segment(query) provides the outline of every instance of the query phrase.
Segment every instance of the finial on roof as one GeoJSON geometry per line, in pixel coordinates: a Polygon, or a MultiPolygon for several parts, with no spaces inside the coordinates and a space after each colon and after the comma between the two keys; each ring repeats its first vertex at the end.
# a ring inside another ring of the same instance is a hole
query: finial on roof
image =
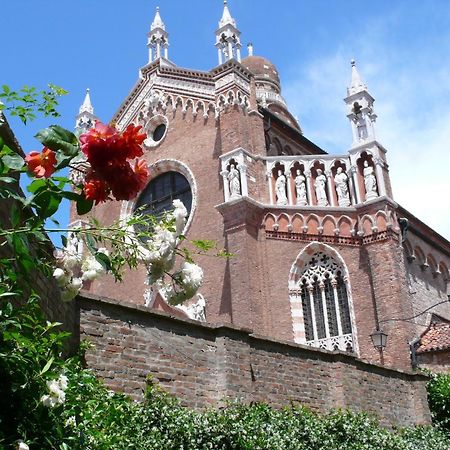
{"type": "Polygon", "coordinates": [[[252,43],[248,43],[247,46],[248,52],[248,56],[253,56],[253,52],[254,50],[253,45],[252,43]]]}
{"type": "Polygon", "coordinates": [[[228,7],[227,0],[224,0],[224,8],[221,20],[219,22],[219,26],[220,28],[228,24],[230,24],[236,27],[236,22],[231,15],[231,14],[228,7]]]}
{"type": "Polygon", "coordinates": [[[362,91],[363,90],[367,90],[367,87],[363,82],[360,76],[356,66],[356,62],[353,58],[350,62],[351,62],[351,81],[350,85],[348,89],[349,93],[350,94],[362,91]]]}
{"type": "Polygon", "coordinates": [[[149,50],[149,63],[150,63],[162,57],[168,60],[168,49],[169,45],[168,38],[169,36],[165,29],[165,25],[162,20],[160,13],[160,8],[156,6],[156,10],[153,22],[152,22],[150,31],[147,35],[148,38],[147,42],[147,46],[149,50]]]}
{"type": "Polygon", "coordinates": [[[160,15],[160,9],[157,5],[154,19],[151,25],[151,30],[153,30],[157,28],[161,28],[161,29],[165,30],[165,26],[160,15]]]}
{"type": "MultiPolygon", "coordinates": [[[[351,59],[351,82],[347,89],[347,96],[344,100],[347,105],[347,116],[350,121],[353,139],[352,146],[355,147],[373,142],[376,139],[375,134],[375,123],[377,118],[373,106],[375,100],[368,91],[367,87],[362,80],[357,69],[355,60],[351,59]]],[[[367,194],[366,199],[373,198],[367,194]]]]}
{"type": "Polygon", "coordinates": [[[91,102],[90,95],[90,90],[88,87],[86,90],[86,94],[83,102],[79,110],[79,114],[82,114],[83,112],[87,112],[91,114],[93,114],[94,109],[91,102]]]}

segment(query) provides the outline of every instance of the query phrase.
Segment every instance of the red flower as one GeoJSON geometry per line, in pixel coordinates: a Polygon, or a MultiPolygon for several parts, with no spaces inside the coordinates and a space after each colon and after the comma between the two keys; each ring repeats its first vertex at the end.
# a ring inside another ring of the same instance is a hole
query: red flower
{"type": "Polygon", "coordinates": [[[129,162],[125,162],[116,164],[109,169],[108,178],[112,192],[116,200],[129,200],[135,197],[140,190],[140,186],[137,178],[129,162]]]}
{"type": "Polygon", "coordinates": [[[91,170],[87,177],[84,186],[85,197],[99,203],[106,200],[111,191],[116,200],[129,200],[135,197],[146,185],[149,174],[147,165],[144,160],[137,160],[133,168],[129,160],[143,155],[142,142],[147,138],[145,134],[140,133],[141,127],[130,124],[121,134],[114,128],[97,122],[92,129],[80,136],[81,148],[91,166],[91,170]]]}
{"type": "Polygon", "coordinates": [[[91,175],[84,184],[83,189],[84,194],[86,199],[95,201],[96,204],[106,201],[108,197],[110,190],[106,182],[101,179],[95,177],[91,175]]]}
{"type": "Polygon", "coordinates": [[[120,133],[114,128],[96,121],[95,126],[85,133],[80,136],[81,148],[93,168],[97,170],[102,168],[108,163],[112,161],[124,161],[127,159],[131,159],[144,155],[141,146],[147,135],[138,133],[142,127],[130,124],[123,133],[120,133]]]}
{"type": "Polygon", "coordinates": [[[41,153],[34,151],[30,152],[25,158],[26,163],[29,170],[34,173],[37,178],[41,178],[43,177],[48,178],[55,172],[57,163],[56,158],[55,152],[46,147],[45,146],[41,153]]]}
{"type": "Polygon", "coordinates": [[[146,185],[148,181],[149,176],[149,172],[147,163],[142,159],[139,160],[135,162],[134,172],[138,180],[139,186],[139,190],[142,190],[146,185]]]}
{"type": "Polygon", "coordinates": [[[117,142],[120,136],[116,129],[100,122],[96,122],[95,126],[85,133],[80,136],[80,140],[82,152],[86,155],[88,161],[94,169],[100,168],[113,159],[117,158],[117,142]]]}
{"type": "Polygon", "coordinates": [[[125,149],[126,158],[131,159],[142,156],[143,154],[141,145],[146,138],[146,134],[139,134],[140,129],[141,131],[142,126],[135,126],[131,123],[122,134],[121,138],[119,141],[118,145],[123,145],[125,149]]]}

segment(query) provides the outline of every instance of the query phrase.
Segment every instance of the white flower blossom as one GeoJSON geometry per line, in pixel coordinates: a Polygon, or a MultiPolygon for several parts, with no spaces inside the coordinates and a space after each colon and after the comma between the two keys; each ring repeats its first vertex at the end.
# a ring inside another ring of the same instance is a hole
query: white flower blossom
{"type": "Polygon", "coordinates": [[[48,395],[44,395],[41,397],[41,401],[45,407],[53,408],[57,404],[56,399],[56,397],[48,395]]]}
{"type": "Polygon", "coordinates": [[[76,426],[76,420],[75,416],[71,416],[66,420],[65,425],[65,427],[72,427],[76,426]]]}
{"type": "Polygon", "coordinates": [[[64,302],[70,301],[71,300],[77,295],[81,289],[83,284],[83,282],[81,278],[72,278],[72,280],[65,287],[62,292],[62,296],[61,297],[64,302]]]}
{"type": "Polygon", "coordinates": [[[182,281],[183,285],[190,287],[196,290],[200,287],[203,281],[203,271],[200,266],[186,261],[182,263],[181,272],[182,281]]]}
{"type": "Polygon", "coordinates": [[[46,382],[49,393],[42,396],[41,401],[45,407],[49,407],[52,408],[59,405],[63,404],[65,401],[65,391],[68,385],[68,379],[65,375],[61,374],[58,379],[49,380],[46,382]]]}
{"type": "Polygon", "coordinates": [[[186,208],[182,202],[178,199],[174,199],[173,202],[174,209],[172,213],[173,216],[175,220],[176,230],[176,235],[179,236],[181,235],[184,229],[186,222],[186,217],[188,216],[188,212],[186,208]]]}
{"type": "Polygon", "coordinates": [[[29,450],[29,446],[22,440],[17,440],[16,443],[15,449],[18,450],[29,450]]]}
{"type": "Polygon", "coordinates": [[[103,266],[97,261],[95,257],[91,255],[86,258],[81,267],[82,273],[82,281],[91,281],[97,278],[106,272],[103,266]]]}
{"type": "Polygon", "coordinates": [[[53,277],[55,278],[58,285],[58,286],[63,287],[68,284],[72,274],[63,270],[62,268],[56,268],[53,273],[53,277]]]}
{"type": "Polygon", "coordinates": [[[61,389],[61,390],[65,391],[67,389],[68,385],[68,377],[62,374],[61,374],[58,380],[59,380],[59,385],[61,389]]]}

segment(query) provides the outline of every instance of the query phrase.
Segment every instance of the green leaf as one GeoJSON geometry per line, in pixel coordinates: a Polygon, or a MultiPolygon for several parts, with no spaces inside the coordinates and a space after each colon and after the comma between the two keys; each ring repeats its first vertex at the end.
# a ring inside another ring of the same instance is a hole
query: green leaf
{"type": "Polygon", "coordinates": [[[192,242],[195,247],[202,251],[208,251],[216,247],[216,242],[212,240],[193,240],[192,242]]]}
{"type": "Polygon", "coordinates": [[[11,177],[2,177],[4,176],[0,177],[0,181],[4,183],[14,183],[19,181],[15,178],[11,177]]]}
{"type": "Polygon", "coordinates": [[[61,235],[61,239],[62,245],[63,247],[67,247],[67,237],[65,235],[61,235]]]}
{"type": "Polygon", "coordinates": [[[53,215],[58,209],[60,203],[62,199],[58,194],[52,191],[44,191],[36,196],[34,199],[34,203],[37,207],[40,218],[47,218],[53,215]]]}
{"type": "Polygon", "coordinates": [[[63,198],[73,201],[78,201],[81,199],[85,199],[79,194],[74,192],[68,191],[62,191],[61,194],[63,198]]]}
{"type": "Polygon", "coordinates": [[[107,271],[111,270],[111,262],[109,257],[105,254],[101,252],[97,252],[95,255],[95,259],[101,264],[103,268],[107,271]]]}
{"type": "Polygon", "coordinates": [[[49,370],[55,358],[52,356],[45,365],[44,367],[41,371],[39,375],[41,375],[41,376],[49,370]]]}
{"type": "Polygon", "coordinates": [[[92,200],[88,200],[83,197],[81,197],[76,201],[77,207],[77,214],[82,215],[86,214],[91,211],[92,208],[94,203],[92,200]]]}
{"type": "Polygon", "coordinates": [[[21,222],[22,215],[21,214],[21,210],[17,202],[15,202],[12,204],[11,211],[11,224],[14,228],[18,226],[21,222]]]}
{"type": "Polygon", "coordinates": [[[4,155],[2,158],[3,163],[8,167],[13,170],[17,170],[21,169],[24,165],[25,164],[24,160],[20,155],[16,154],[11,154],[13,155],[4,155]]]}
{"type": "Polygon", "coordinates": [[[61,150],[65,155],[70,156],[75,156],[79,151],[79,146],[77,138],[72,132],[61,127],[56,125],[53,125],[49,127],[38,132],[35,136],[43,145],[49,148],[54,151],[61,150]]]}
{"type": "Polygon", "coordinates": [[[27,187],[27,191],[31,193],[36,193],[43,188],[47,187],[47,183],[45,179],[36,179],[27,187]]]}
{"type": "Polygon", "coordinates": [[[56,152],[56,158],[57,162],[56,169],[58,170],[66,167],[69,165],[73,158],[74,157],[70,155],[66,155],[63,153],[58,152],[57,154],[56,152]]]}
{"type": "Polygon", "coordinates": [[[86,234],[85,237],[86,243],[88,248],[91,252],[91,253],[95,255],[97,253],[97,249],[94,240],[90,234],[86,234]]]}

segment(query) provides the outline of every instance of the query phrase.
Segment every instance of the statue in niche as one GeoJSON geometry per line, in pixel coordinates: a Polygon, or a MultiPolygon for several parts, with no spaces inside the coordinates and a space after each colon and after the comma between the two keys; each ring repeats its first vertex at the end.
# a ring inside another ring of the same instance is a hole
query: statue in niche
{"type": "Polygon", "coordinates": [[[304,175],[302,174],[301,170],[297,170],[296,173],[295,181],[296,193],[296,204],[299,205],[303,206],[307,205],[307,201],[306,182],[305,184],[306,179],[304,175]]]}
{"type": "Polygon", "coordinates": [[[288,200],[286,194],[286,186],[287,182],[286,177],[283,173],[282,170],[278,170],[278,176],[276,180],[275,187],[275,188],[277,199],[276,201],[277,205],[286,205],[288,204],[288,200]]]}
{"type": "Polygon", "coordinates": [[[338,167],[336,174],[334,178],[335,183],[339,206],[345,207],[350,206],[350,202],[348,184],[348,178],[347,174],[343,171],[342,167],[338,167]]]}
{"type": "Polygon", "coordinates": [[[316,194],[317,204],[319,206],[328,206],[328,202],[326,194],[326,177],[323,173],[321,169],[317,169],[317,176],[314,183],[315,190],[316,194]]]}
{"type": "Polygon", "coordinates": [[[190,318],[197,321],[206,322],[206,302],[204,298],[201,294],[197,294],[198,299],[197,302],[189,305],[178,305],[175,307],[185,312],[188,316],[190,318]]]}
{"type": "Polygon", "coordinates": [[[359,119],[357,123],[357,125],[358,137],[360,141],[366,140],[368,136],[367,129],[364,119],[359,119]]]}
{"type": "Polygon", "coordinates": [[[241,188],[240,181],[239,172],[236,168],[235,164],[231,164],[230,166],[230,170],[227,177],[229,182],[230,196],[231,199],[233,199],[241,196],[241,188]]]}
{"type": "Polygon", "coordinates": [[[373,167],[369,165],[367,159],[364,163],[363,175],[364,177],[364,183],[366,194],[366,201],[378,197],[377,190],[377,183],[373,167]]]}

